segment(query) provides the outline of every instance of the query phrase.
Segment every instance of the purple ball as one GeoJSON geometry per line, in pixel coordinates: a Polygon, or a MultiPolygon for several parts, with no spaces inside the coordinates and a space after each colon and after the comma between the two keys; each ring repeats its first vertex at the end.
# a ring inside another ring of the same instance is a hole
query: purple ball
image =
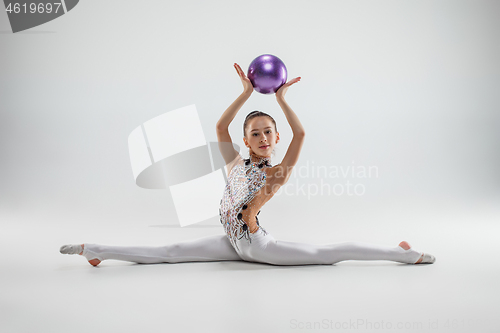
{"type": "Polygon", "coordinates": [[[264,54],[254,59],[251,63],[249,67],[247,76],[250,80],[255,90],[260,93],[265,94],[275,93],[282,85],[286,83],[287,77],[287,72],[285,64],[276,56],[268,54],[264,54]]]}

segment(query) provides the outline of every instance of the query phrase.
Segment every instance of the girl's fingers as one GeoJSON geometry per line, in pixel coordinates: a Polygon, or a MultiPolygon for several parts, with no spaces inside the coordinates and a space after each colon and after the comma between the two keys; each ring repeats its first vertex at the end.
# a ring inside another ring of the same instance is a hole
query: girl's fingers
{"type": "Polygon", "coordinates": [[[241,77],[241,72],[239,68],[236,68],[236,70],[239,76],[240,75],[241,77]]]}
{"type": "Polygon", "coordinates": [[[235,66],[237,71],[240,76],[243,76],[244,74],[242,70],[239,65],[235,63],[235,66]]]}

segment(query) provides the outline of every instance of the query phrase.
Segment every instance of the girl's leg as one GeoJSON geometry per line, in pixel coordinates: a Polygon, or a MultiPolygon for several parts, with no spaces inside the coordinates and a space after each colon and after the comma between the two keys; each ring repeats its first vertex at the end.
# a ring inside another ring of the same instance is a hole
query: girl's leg
{"type": "MultiPolygon", "coordinates": [[[[216,236],[210,236],[194,240],[186,241],[157,247],[151,246],[112,246],[93,244],[84,244],[82,255],[85,256],[90,263],[95,266],[104,260],[111,259],[147,264],[160,263],[172,263],[202,261],[213,261],[242,260],[236,252],[225,235],[218,235],[216,236]]],[[[64,252],[69,246],[62,246],[60,252],[71,254],[68,250],[64,252]]],[[[78,253],[79,249],[74,253],[78,253]]]]}
{"type": "Polygon", "coordinates": [[[270,234],[266,234],[259,229],[256,233],[251,234],[251,243],[240,243],[242,250],[241,256],[247,260],[267,263],[277,265],[297,265],[320,264],[334,264],[346,260],[386,260],[404,263],[417,263],[422,255],[422,253],[414,250],[408,246],[406,250],[401,246],[407,242],[401,242],[399,246],[391,247],[359,242],[348,242],[336,244],[320,245],[275,240],[270,234]]]}

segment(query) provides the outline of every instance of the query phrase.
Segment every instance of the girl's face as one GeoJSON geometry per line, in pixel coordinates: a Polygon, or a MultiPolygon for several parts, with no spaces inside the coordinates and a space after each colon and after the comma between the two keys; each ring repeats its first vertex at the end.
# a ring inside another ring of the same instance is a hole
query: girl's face
{"type": "Polygon", "coordinates": [[[246,137],[243,138],[245,145],[253,151],[257,155],[265,157],[270,157],[273,150],[275,146],[279,141],[279,133],[275,131],[275,127],[274,124],[270,118],[266,116],[258,116],[248,121],[246,131],[246,137]]]}

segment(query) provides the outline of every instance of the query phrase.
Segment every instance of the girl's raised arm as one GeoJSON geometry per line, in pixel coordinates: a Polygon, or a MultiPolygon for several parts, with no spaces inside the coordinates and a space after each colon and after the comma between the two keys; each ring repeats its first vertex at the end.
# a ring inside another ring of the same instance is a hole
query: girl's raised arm
{"type": "Polygon", "coordinates": [[[292,80],[291,80],[281,87],[276,93],[276,98],[278,103],[282,109],[293,132],[293,138],[281,163],[276,167],[279,168],[277,175],[280,174],[280,181],[281,185],[285,184],[288,180],[292,172],[293,168],[297,163],[304,140],[305,135],[305,131],[297,116],[284,99],[284,96],[290,85],[291,85],[301,80],[300,76],[292,80]]]}
{"type": "Polygon", "coordinates": [[[238,112],[251,95],[253,91],[253,85],[241,69],[239,65],[235,63],[234,66],[237,72],[240,77],[244,87],[244,91],[228,108],[222,115],[216,125],[216,129],[220,151],[227,165],[234,161],[239,154],[233,147],[231,136],[230,138],[228,127],[238,112]]]}

